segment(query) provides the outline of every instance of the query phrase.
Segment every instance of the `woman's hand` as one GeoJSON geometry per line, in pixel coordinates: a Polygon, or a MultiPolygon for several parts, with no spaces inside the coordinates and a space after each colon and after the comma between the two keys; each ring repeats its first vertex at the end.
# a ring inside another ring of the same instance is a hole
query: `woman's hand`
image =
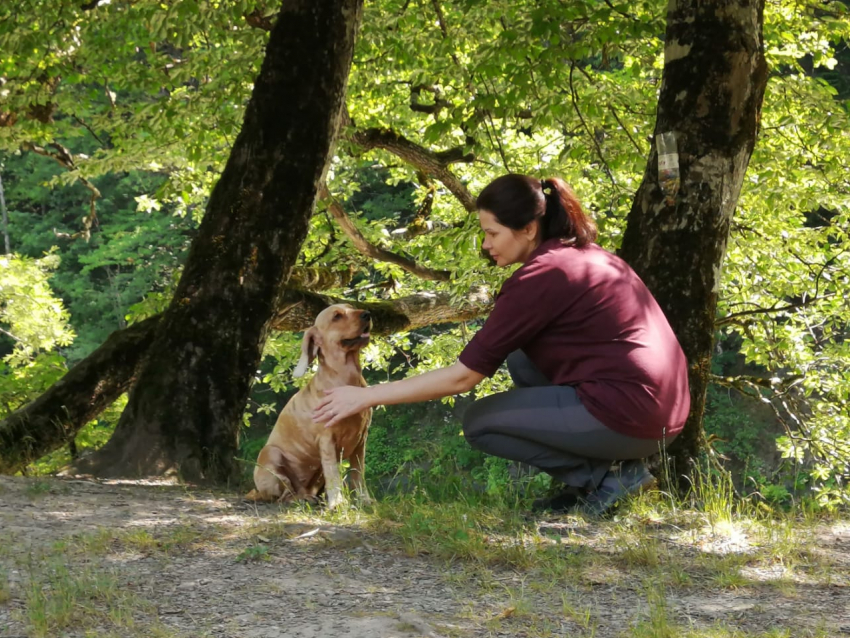
{"type": "Polygon", "coordinates": [[[324,427],[331,427],[344,418],[363,411],[371,407],[367,399],[368,388],[354,386],[342,386],[325,391],[325,396],[314,410],[312,414],[313,421],[317,423],[326,422],[324,427]]]}

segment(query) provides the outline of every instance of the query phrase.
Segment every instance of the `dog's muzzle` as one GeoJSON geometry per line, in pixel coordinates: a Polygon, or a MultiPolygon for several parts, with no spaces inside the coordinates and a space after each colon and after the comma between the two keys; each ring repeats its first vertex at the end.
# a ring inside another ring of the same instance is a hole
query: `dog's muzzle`
{"type": "Polygon", "coordinates": [[[367,318],[363,323],[361,328],[361,332],[358,336],[347,339],[343,339],[341,343],[344,347],[349,348],[357,346],[363,347],[369,343],[371,336],[370,332],[372,326],[371,319],[367,318]]]}

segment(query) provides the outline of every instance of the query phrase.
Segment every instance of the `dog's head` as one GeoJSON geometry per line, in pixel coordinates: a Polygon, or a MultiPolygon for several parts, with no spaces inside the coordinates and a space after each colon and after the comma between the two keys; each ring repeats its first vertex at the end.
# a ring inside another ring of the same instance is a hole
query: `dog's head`
{"type": "Polygon", "coordinates": [[[347,304],[334,304],[325,309],[317,316],[313,326],[305,332],[302,343],[302,354],[292,375],[298,377],[303,376],[314,358],[322,354],[324,358],[344,361],[346,353],[357,352],[370,342],[371,318],[369,311],[355,308],[347,304]]]}

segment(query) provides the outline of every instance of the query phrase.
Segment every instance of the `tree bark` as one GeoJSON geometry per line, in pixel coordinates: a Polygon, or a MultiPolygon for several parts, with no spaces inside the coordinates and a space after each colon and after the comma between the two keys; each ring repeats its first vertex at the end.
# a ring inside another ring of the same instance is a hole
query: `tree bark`
{"type": "Polygon", "coordinates": [[[265,57],[248,104],[243,125],[221,177],[212,192],[207,210],[173,299],[158,326],[150,348],[113,437],[102,449],[78,464],[77,470],[104,476],[142,476],[175,473],[185,480],[224,483],[236,478],[240,470],[234,461],[241,417],[272,318],[307,232],[319,185],[323,179],[339,119],[363,0],[293,1],[284,2],[267,44],[265,57]]]}
{"type": "Polygon", "coordinates": [[[629,215],[621,254],[643,279],[664,310],[688,358],[691,399],[691,411],[684,430],[670,448],[677,477],[687,472],[688,462],[698,454],[703,443],[702,422],[710,369],[718,292],[731,221],[758,132],[759,119],[767,78],[762,35],[764,0],[720,0],[711,3],[698,0],[671,0],[668,9],[663,80],[659,99],[655,135],[674,131],[677,140],[680,188],[672,204],[668,204],[659,184],[658,151],[654,137],[645,174],[629,215]]]}
{"type": "MultiPolygon", "coordinates": [[[[134,384],[139,365],[148,350],[163,316],[156,315],[126,329],[114,332],[107,341],[34,401],[13,413],[0,423],[0,474],[12,474],[70,441],[85,424],[96,417],[134,384]]],[[[362,303],[290,288],[283,296],[281,304],[271,320],[271,329],[292,332],[303,331],[312,325],[317,314],[331,303],[348,303],[371,311],[374,321],[373,334],[386,335],[442,323],[452,323],[474,319],[488,313],[492,306],[492,295],[483,291],[470,291],[463,303],[453,302],[448,293],[420,293],[385,302],[362,303]]]]}

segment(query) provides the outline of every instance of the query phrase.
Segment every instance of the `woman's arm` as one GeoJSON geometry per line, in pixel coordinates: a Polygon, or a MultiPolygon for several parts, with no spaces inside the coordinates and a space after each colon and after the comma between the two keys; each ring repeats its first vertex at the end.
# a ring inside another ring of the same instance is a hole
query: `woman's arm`
{"type": "Polygon", "coordinates": [[[363,388],[352,386],[345,386],[328,390],[325,397],[313,412],[313,421],[318,422],[327,421],[326,427],[330,427],[343,418],[377,405],[385,405],[418,402],[467,392],[476,386],[485,376],[470,369],[459,362],[448,367],[439,369],[401,380],[363,388]]]}

